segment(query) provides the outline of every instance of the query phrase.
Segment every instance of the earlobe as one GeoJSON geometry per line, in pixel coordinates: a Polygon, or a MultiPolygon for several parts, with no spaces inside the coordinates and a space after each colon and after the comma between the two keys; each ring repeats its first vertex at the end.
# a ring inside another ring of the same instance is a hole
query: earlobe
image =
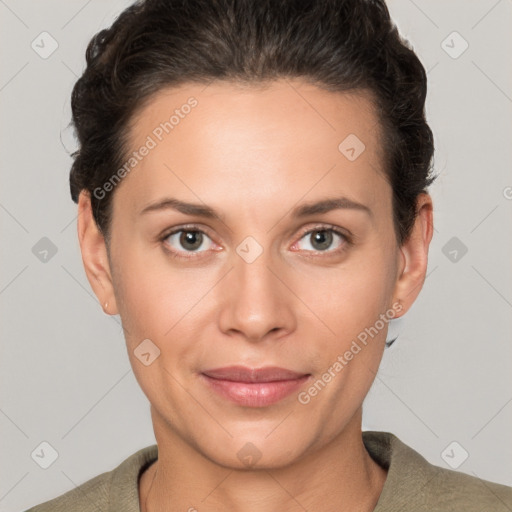
{"type": "Polygon", "coordinates": [[[429,194],[423,193],[418,196],[417,203],[417,214],[413,228],[409,237],[402,245],[399,249],[399,257],[401,258],[394,296],[396,302],[400,301],[402,308],[399,315],[396,317],[402,316],[408,311],[421,291],[425,279],[428,262],[428,252],[433,233],[433,207],[432,200],[429,194]]]}
{"type": "Polygon", "coordinates": [[[117,309],[110,267],[105,240],[94,219],[91,206],[90,196],[87,191],[82,190],[79,196],[77,225],[78,237],[85,271],[89,282],[105,313],[111,315],[117,314],[117,309]]]}

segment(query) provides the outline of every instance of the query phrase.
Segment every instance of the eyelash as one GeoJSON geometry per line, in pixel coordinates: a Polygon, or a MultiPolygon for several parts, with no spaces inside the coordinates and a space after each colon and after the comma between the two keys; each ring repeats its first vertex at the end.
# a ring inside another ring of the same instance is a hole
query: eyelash
{"type": "MultiPolygon", "coordinates": [[[[325,255],[331,256],[340,254],[347,250],[353,243],[352,239],[348,234],[343,232],[332,225],[320,224],[303,232],[298,239],[296,243],[309,234],[320,231],[326,231],[331,232],[339,236],[343,241],[342,245],[338,249],[325,251],[315,251],[314,254],[310,254],[306,257],[321,257],[325,255]]],[[[184,225],[163,234],[159,239],[167,253],[173,258],[185,260],[192,260],[201,257],[201,252],[183,251],[189,253],[191,256],[182,256],[168,246],[165,242],[168,238],[174,234],[182,232],[196,232],[205,235],[211,239],[207,232],[193,225],[184,225]]],[[[311,253],[312,251],[306,251],[311,253]]]]}

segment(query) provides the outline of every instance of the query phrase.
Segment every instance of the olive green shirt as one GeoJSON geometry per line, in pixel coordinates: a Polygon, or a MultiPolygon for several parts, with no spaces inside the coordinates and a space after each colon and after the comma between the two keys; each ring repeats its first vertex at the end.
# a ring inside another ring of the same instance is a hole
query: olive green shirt
{"type": "MultiPolygon", "coordinates": [[[[420,455],[392,434],[384,432],[363,432],[363,440],[366,448],[374,460],[388,471],[386,481],[374,512],[426,511],[431,512],[512,512],[512,487],[504,486],[461,473],[431,465],[420,455]]],[[[136,452],[111,471],[98,475],[76,488],[52,500],[32,508],[28,512],[139,512],[138,480],[143,471],[158,458],[157,445],[153,445],[136,452]]]]}

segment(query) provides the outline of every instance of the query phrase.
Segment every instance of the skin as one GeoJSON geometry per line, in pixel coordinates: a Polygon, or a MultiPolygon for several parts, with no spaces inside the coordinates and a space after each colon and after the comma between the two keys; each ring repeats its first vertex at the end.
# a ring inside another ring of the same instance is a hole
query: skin
{"type": "Polygon", "coordinates": [[[120,314],[133,371],[148,399],[160,458],[142,474],[139,486],[141,510],[258,511],[373,511],[386,478],[386,471],[373,461],[361,442],[361,405],[374,379],[385,347],[387,325],[307,404],[299,403],[296,392],[272,406],[251,408],[238,405],[213,393],[198,375],[202,370],[238,364],[256,368],[274,365],[313,375],[300,390],[306,390],[348,349],[357,335],[400,301],[398,317],[406,313],[422,288],[426,273],[428,248],[432,237],[432,201],[428,193],[418,196],[418,214],[410,238],[401,246],[397,245],[392,218],[392,191],[383,173],[379,125],[370,96],[365,93],[329,93],[305,82],[277,80],[265,88],[228,83],[192,84],[158,92],[132,120],[130,133],[133,150],[141,146],[155,127],[192,95],[199,103],[117,186],[113,200],[112,237],[108,248],[92,217],[89,195],[83,191],[79,199],[78,233],[85,270],[93,290],[108,314],[120,314]],[[346,207],[298,219],[291,214],[298,205],[341,196],[364,204],[372,213],[346,207]],[[141,209],[165,197],[207,205],[219,212],[212,220],[170,209],[141,214],[141,209]],[[190,260],[190,245],[179,245],[179,235],[160,240],[170,229],[188,224],[205,232],[204,243],[190,260]],[[349,161],[337,148],[348,134],[356,134],[366,148],[355,161],[349,161]],[[147,367],[133,353],[143,339],[151,339],[161,354],[147,367]],[[235,250],[248,235],[255,239],[264,252],[249,264],[235,250]],[[335,234],[323,251],[309,230],[332,227],[350,235],[351,243],[335,234]],[[249,468],[238,457],[237,452],[250,441],[262,456],[249,468]],[[178,252],[183,258],[170,258],[165,246],[178,252]]]}

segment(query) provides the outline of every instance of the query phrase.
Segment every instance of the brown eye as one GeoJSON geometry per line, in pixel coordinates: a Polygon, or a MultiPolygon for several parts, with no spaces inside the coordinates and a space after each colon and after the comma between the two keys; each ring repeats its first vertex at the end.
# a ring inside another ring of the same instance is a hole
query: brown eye
{"type": "Polygon", "coordinates": [[[173,252],[204,252],[211,248],[212,242],[210,238],[204,233],[198,230],[188,230],[182,229],[180,230],[176,230],[165,237],[165,243],[170,247],[173,252]]]}
{"type": "Polygon", "coordinates": [[[322,230],[310,233],[312,244],[315,250],[323,251],[328,249],[332,243],[333,239],[333,234],[326,230],[322,230]]]}
{"type": "Polygon", "coordinates": [[[179,242],[183,248],[187,250],[194,251],[198,249],[201,245],[203,241],[202,233],[198,232],[190,231],[183,231],[179,238],[179,242]]]}
{"type": "Polygon", "coordinates": [[[343,247],[347,241],[346,236],[336,230],[329,228],[322,228],[309,231],[303,235],[298,243],[300,249],[307,251],[322,252],[335,252],[343,247]]]}

